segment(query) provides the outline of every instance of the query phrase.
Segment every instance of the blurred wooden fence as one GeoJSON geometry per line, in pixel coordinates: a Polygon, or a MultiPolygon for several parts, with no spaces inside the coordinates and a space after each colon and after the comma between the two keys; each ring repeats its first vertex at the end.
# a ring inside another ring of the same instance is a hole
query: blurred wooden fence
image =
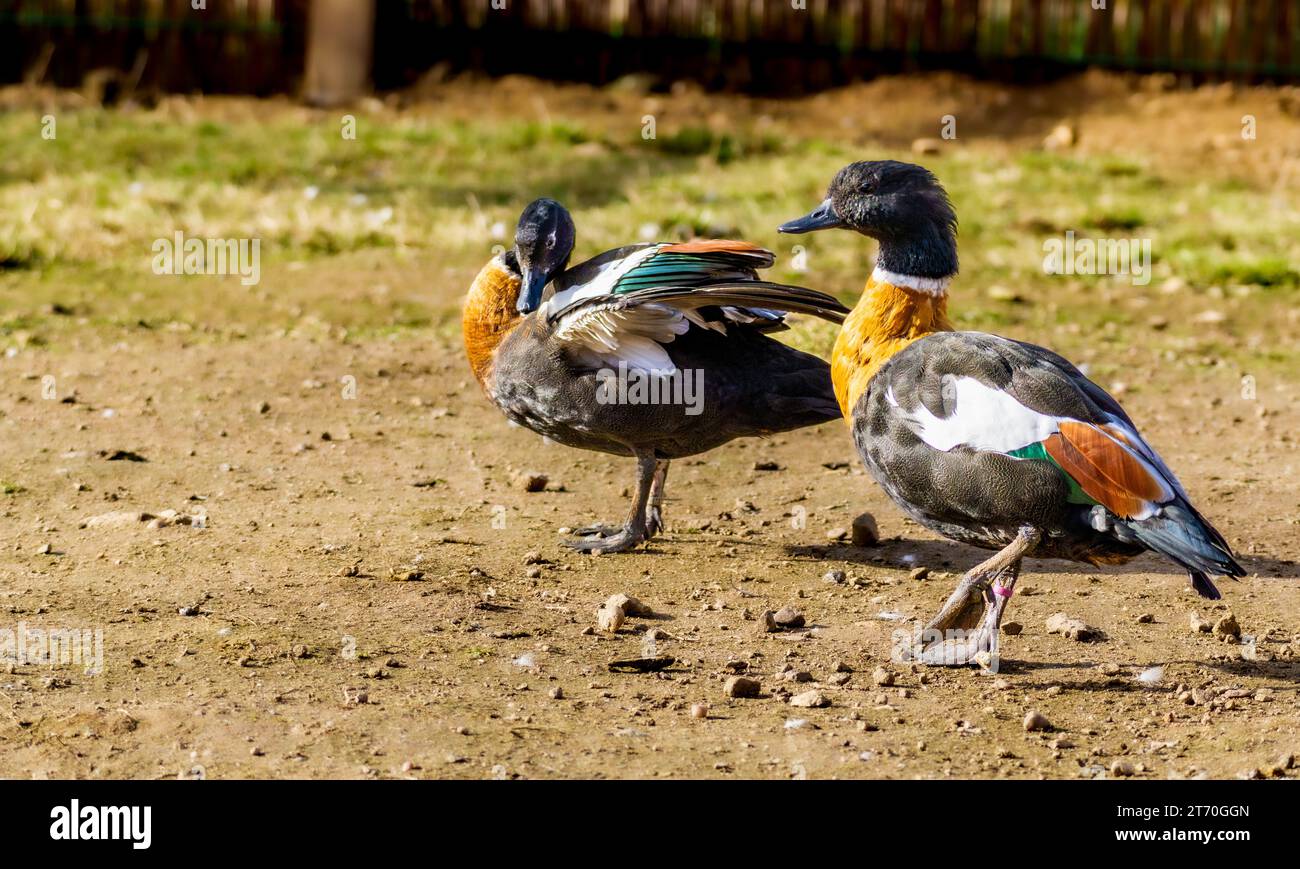
{"type": "MultiPolygon", "coordinates": [[[[1183,73],[1194,79],[1300,80],[1300,0],[1105,0],[1105,10],[1093,9],[1094,0],[671,0],[376,0],[371,76],[379,89],[403,87],[430,70],[529,74],[602,83],[632,72],[647,72],[664,81],[689,78],[708,86],[780,93],[807,91],[885,72],[947,68],[1012,78],[1036,78],[1087,66],[1183,73]]],[[[60,85],[77,85],[95,68],[118,68],[146,89],[265,93],[298,90],[302,77],[310,0],[205,0],[206,9],[193,10],[191,0],[0,0],[0,80],[15,81],[31,75],[60,85]]]]}
{"type": "Polygon", "coordinates": [[[381,8],[376,79],[382,86],[399,86],[433,59],[494,74],[513,72],[603,82],[639,70],[670,79],[691,78],[713,87],[785,92],[811,90],[884,72],[945,68],[1016,78],[1032,78],[1088,66],[1185,73],[1194,79],[1300,80],[1300,0],[1106,0],[1104,10],[1093,9],[1093,0],[772,0],[612,0],[603,3],[567,0],[510,0],[504,10],[493,10],[485,0],[411,0],[381,8]]]}
{"type": "Polygon", "coordinates": [[[123,84],[145,91],[192,91],[267,94],[296,89],[304,66],[306,22],[309,0],[203,0],[201,9],[194,9],[194,0],[0,0],[0,81],[21,81],[28,77],[63,86],[80,86],[89,75],[107,70],[119,70],[123,84]]]}

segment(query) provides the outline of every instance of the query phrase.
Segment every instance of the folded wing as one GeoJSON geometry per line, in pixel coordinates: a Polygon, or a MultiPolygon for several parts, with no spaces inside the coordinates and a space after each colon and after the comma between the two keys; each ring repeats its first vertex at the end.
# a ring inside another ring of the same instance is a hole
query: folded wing
{"type": "Polygon", "coordinates": [[[694,326],[726,334],[729,328],[753,328],[765,331],[782,328],[785,312],[808,313],[840,323],[848,310],[833,297],[809,289],[758,280],[757,269],[773,265],[772,252],[741,241],[709,240],[670,245],[635,246],[604,254],[565,273],[556,283],[556,292],[538,312],[553,329],[553,337],[578,361],[594,365],[626,364],[633,368],[669,372],[675,368],[664,346],[694,326]]]}
{"type": "Polygon", "coordinates": [[[1204,574],[1244,575],[1223,537],[1194,509],[1183,487],[1114,400],[1061,357],[1035,346],[979,333],[947,333],[920,367],[891,382],[885,398],[917,436],[934,449],[997,452],[1019,460],[1052,462],[1067,479],[1070,502],[1095,508],[1089,515],[1096,526],[1127,540],[1137,540],[1188,568],[1197,591],[1212,598],[1218,594],[1204,574]]]}

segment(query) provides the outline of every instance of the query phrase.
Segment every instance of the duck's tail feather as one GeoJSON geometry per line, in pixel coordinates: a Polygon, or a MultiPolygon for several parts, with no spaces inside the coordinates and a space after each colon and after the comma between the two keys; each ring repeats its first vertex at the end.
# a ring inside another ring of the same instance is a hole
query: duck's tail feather
{"type": "Polygon", "coordinates": [[[1223,537],[1191,507],[1175,501],[1161,507],[1158,513],[1145,519],[1124,521],[1123,524],[1135,538],[1150,549],[1167,557],[1187,569],[1193,587],[1200,596],[1213,600],[1220,599],[1221,595],[1209,578],[1210,575],[1222,575],[1234,578],[1246,576],[1246,571],[1236,560],[1223,537]]]}
{"type": "Polygon", "coordinates": [[[1189,576],[1193,589],[1203,598],[1211,600],[1219,600],[1222,596],[1217,588],[1205,573],[1198,571],[1190,570],[1189,576]]]}

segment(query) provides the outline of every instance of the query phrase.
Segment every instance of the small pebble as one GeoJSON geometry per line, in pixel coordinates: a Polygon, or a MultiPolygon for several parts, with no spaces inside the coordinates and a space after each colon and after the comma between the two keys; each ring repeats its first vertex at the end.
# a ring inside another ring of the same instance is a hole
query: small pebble
{"type": "Polygon", "coordinates": [[[605,603],[605,607],[617,607],[623,610],[626,616],[649,618],[655,615],[652,609],[634,597],[620,593],[611,596],[605,603]]]}
{"type": "Polygon", "coordinates": [[[724,684],[724,692],[726,696],[736,698],[751,698],[759,695],[761,688],[759,681],[751,678],[740,676],[734,676],[728,678],[724,684]]]}
{"type": "Polygon", "coordinates": [[[526,492],[532,493],[544,491],[549,481],[549,477],[543,473],[532,471],[519,473],[514,477],[516,486],[526,492]]]}
{"type": "Polygon", "coordinates": [[[1101,631],[1076,618],[1071,617],[1062,612],[1058,612],[1049,617],[1046,622],[1046,629],[1049,634],[1059,634],[1069,639],[1081,642],[1090,642],[1101,639],[1101,631]]]}
{"type": "Polygon", "coordinates": [[[1212,633],[1217,636],[1234,639],[1239,639],[1241,634],[1241,629],[1237,620],[1234,614],[1229,613],[1217,621],[1213,626],[1212,633]]]}
{"type": "Polygon", "coordinates": [[[1039,732],[1051,730],[1052,726],[1048,719],[1042,713],[1030,710],[1026,715],[1023,721],[1023,727],[1026,732],[1039,732]]]}
{"type": "Polygon", "coordinates": [[[611,633],[618,632],[625,620],[625,614],[622,607],[603,605],[596,611],[597,623],[601,630],[611,633]]]}
{"type": "Polygon", "coordinates": [[[878,545],[879,541],[878,527],[873,515],[869,513],[862,513],[853,520],[851,528],[851,541],[854,546],[861,547],[869,547],[878,545]]]}
{"type": "Polygon", "coordinates": [[[1117,759],[1110,765],[1110,772],[1112,776],[1121,777],[1128,777],[1133,776],[1136,772],[1134,765],[1127,760],[1117,759]]]}
{"type": "Polygon", "coordinates": [[[778,626],[785,629],[796,629],[804,626],[805,622],[805,618],[803,614],[795,608],[786,606],[780,609],[774,614],[773,619],[778,626]]]}
{"type": "Polygon", "coordinates": [[[822,708],[830,705],[830,701],[819,691],[815,690],[811,690],[791,697],[789,701],[790,705],[803,708],[822,708]]]}

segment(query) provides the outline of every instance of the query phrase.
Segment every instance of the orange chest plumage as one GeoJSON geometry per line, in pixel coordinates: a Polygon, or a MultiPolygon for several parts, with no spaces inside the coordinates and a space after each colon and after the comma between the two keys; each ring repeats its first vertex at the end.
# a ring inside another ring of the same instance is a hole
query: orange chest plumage
{"type": "Polygon", "coordinates": [[[930,293],[877,281],[873,277],[868,282],[858,303],[843,324],[832,351],[831,371],[834,390],[845,419],[852,426],[851,413],[872,378],[891,357],[917,340],[935,332],[952,330],[946,311],[947,293],[930,293]]]}
{"type": "Polygon", "coordinates": [[[495,352],[505,338],[524,319],[517,313],[516,306],[521,280],[498,260],[494,258],[477,275],[466,298],[462,316],[462,334],[467,358],[475,377],[483,388],[487,389],[490,380],[495,352]]]}

